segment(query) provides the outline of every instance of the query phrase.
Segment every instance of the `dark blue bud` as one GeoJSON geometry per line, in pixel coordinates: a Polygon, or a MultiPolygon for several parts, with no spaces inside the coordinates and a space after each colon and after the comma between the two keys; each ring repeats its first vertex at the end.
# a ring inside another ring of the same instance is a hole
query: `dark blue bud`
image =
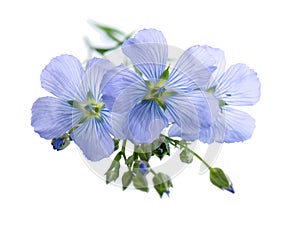
{"type": "Polygon", "coordinates": [[[143,175],[147,174],[148,172],[148,167],[145,163],[141,162],[139,165],[139,172],[143,175]]]}
{"type": "Polygon", "coordinates": [[[54,140],[53,139],[52,146],[53,144],[53,149],[56,150],[61,150],[64,143],[64,139],[62,138],[58,138],[54,140]]]}
{"type": "Polygon", "coordinates": [[[63,136],[57,138],[53,138],[51,142],[52,145],[54,150],[58,150],[56,151],[62,150],[67,147],[70,143],[71,139],[69,135],[68,134],[64,134],[63,136]]]}

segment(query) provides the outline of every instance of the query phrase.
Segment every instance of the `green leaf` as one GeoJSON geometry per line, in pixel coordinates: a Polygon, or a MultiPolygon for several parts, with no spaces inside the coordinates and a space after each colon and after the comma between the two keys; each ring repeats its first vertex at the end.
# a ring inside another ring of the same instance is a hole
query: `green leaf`
{"type": "Polygon", "coordinates": [[[130,184],[132,181],[134,175],[133,174],[131,171],[128,171],[124,173],[122,177],[122,182],[123,190],[127,189],[127,188],[130,184]]]}
{"type": "Polygon", "coordinates": [[[218,168],[212,168],[210,171],[210,179],[213,184],[221,189],[231,189],[230,182],[226,175],[225,174],[222,169],[218,168]]]}
{"type": "Polygon", "coordinates": [[[110,38],[118,43],[119,43],[122,41],[118,38],[120,37],[124,37],[125,35],[125,33],[115,28],[108,26],[103,25],[95,22],[91,22],[91,24],[101,31],[103,32],[110,38]]]}
{"type": "Polygon", "coordinates": [[[116,47],[104,48],[97,47],[99,48],[91,46],[89,47],[94,50],[99,53],[99,54],[104,55],[106,52],[111,51],[115,49],[116,49],[116,47]]]}
{"type": "Polygon", "coordinates": [[[172,187],[173,187],[171,180],[169,176],[165,174],[160,172],[160,173],[155,174],[155,176],[153,178],[153,183],[156,190],[160,196],[161,197],[162,197],[164,193],[169,194],[169,188],[172,187]]]}
{"type": "Polygon", "coordinates": [[[193,154],[188,151],[185,149],[180,153],[180,160],[184,163],[188,163],[186,164],[192,163],[193,159],[193,154]]]}
{"type": "Polygon", "coordinates": [[[149,191],[148,184],[146,177],[138,173],[132,180],[133,180],[133,184],[135,188],[141,191],[147,192],[149,191]]]}

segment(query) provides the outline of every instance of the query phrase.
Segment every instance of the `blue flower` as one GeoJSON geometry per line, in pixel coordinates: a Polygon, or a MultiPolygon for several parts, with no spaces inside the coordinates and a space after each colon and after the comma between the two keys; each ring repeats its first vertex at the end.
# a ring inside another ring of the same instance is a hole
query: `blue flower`
{"type": "Polygon", "coordinates": [[[180,128],[180,136],[186,140],[194,140],[199,138],[199,129],[202,127],[210,127],[213,117],[213,112],[211,110],[217,107],[217,101],[208,101],[207,97],[210,94],[203,91],[194,89],[205,85],[209,80],[211,72],[215,70],[214,66],[215,61],[208,53],[205,49],[199,46],[194,46],[185,51],[178,60],[175,66],[167,66],[168,48],[165,38],[161,32],[154,29],[145,29],[137,33],[134,38],[125,41],[122,47],[123,52],[131,61],[137,70],[136,72],[123,65],[119,66],[113,70],[107,73],[108,82],[103,90],[103,99],[112,113],[112,129],[114,136],[120,139],[129,139],[135,144],[150,143],[157,139],[162,130],[172,122],[176,123],[180,128]]]}
{"type": "Polygon", "coordinates": [[[237,64],[230,66],[225,72],[225,61],[224,52],[218,49],[207,46],[202,47],[213,56],[217,63],[217,68],[213,75],[212,80],[201,89],[207,91],[218,100],[219,106],[218,115],[214,123],[211,127],[201,129],[200,140],[206,143],[211,143],[215,141],[221,143],[225,142],[228,143],[244,141],[251,137],[255,127],[255,121],[251,116],[244,112],[230,106],[251,106],[258,102],[260,95],[260,84],[257,73],[244,64],[237,64]]]}
{"type": "Polygon", "coordinates": [[[71,136],[75,143],[79,146],[86,158],[93,161],[97,161],[109,156],[113,152],[114,144],[110,134],[111,130],[110,119],[110,114],[101,98],[101,93],[104,73],[108,70],[114,67],[108,60],[93,58],[87,64],[85,72],[79,60],[72,56],[68,55],[61,55],[51,60],[42,72],[41,77],[41,86],[56,97],[47,96],[37,99],[32,108],[32,116],[31,123],[35,130],[42,138],[49,139],[53,139],[52,145],[56,149],[62,149],[64,142],[60,140],[63,139],[66,134],[71,136]]]}

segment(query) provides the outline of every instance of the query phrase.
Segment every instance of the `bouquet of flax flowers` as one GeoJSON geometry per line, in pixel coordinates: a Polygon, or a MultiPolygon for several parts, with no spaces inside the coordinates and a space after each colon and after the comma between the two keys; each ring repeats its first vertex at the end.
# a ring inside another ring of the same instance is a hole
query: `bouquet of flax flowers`
{"type": "Polygon", "coordinates": [[[195,45],[180,53],[177,48],[169,46],[163,33],[155,29],[144,29],[134,33],[127,34],[115,28],[93,23],[99,31],[112,41],[112,47],[96,47],[86,40],[90,53],[97,53],[97,57],[90,57],[84,66],[75,56],[65,54],[53,58],[40,75],[42,87],[54,95],[37,99],[33,104],[31,124],[41,137],[50,140],[54,150],[64,150],[72,141],[78,146],[86,159],[91,162],[97,162],[111,157],[110,164],[103,175],[108,183],[119,181],[125,191],[129,186],[148,193],[149,187],[154,187],[161,197],[165,194],[169,195],[172,185],[171,176],[163,171],[157,171],[151,164],[154,158],[167,161],[171,158],[174,150],[178,149],[179,157],[174,158],[184,164],[190,164],[196,157],[209,170],[211,183],[224,190],[234,193],[232,182],[222,169],[211,167],[191,146],[193,142],[200,141],[207,144],[240,142],[251,138],[255,127],[255,121],[250,115],[233,107],[236,106],[252,106],[260,99],[260,84],[256,72],[244,64],[239,63],[226,68],[224,51],[205,45],[195,45]]]}

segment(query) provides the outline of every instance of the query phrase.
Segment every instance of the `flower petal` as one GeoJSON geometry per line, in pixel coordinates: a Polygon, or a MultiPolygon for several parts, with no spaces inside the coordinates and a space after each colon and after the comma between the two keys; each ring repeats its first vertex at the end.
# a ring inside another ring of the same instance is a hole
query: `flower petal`
{"type": "MultiPolygon", "coordinates": [[[[110,156],[113,152],[114,148],[114,144],[109,132],[109,128],[108,120],[102,121],[98,119],[94,118],[90,118],[79,127],[72,133],[72,137],[74,141],[80,148],[87,159],[93,161],[98,161],[102,159],[110,156]]],[[[102,116],[103,118],[103,113],[102,116]]]]}
{"type": "Polygon", "coordinates": [[[223,143],[225,139],[225,118],[224,113],[219,112],[219,113],[213,125],[208,127],[202,128],[200,131],[200,135],[199,140],[205,143],[209,143],[210,144],[214,142],[223,143]]]}
{"type": "Polygon", "coordinates": [[[106,105],[110,110],[113,110],[117,113],[122,113],[126,111],[130,107],[132,107],[139,102],[146,96],[148,92],[148,88],[143,78],[123,65],[120,65],[105,74],[106,82],[103,87],[102,94],[102,98],[106,105]],[[114,106],[115,101],[117,105],[114,106]]]}
{"type": "Polygon", "coordinates": [[[80,121],[83,115],[79,109],[74,108],[69,104],[65,101],[58,98],[50,97],[44,97],[36,100],[32,107],[32,113],[31,124],[34,128],[35,132],[36,132],[43,138],[48,139],[57,138],[61,136],[71,129],[72,127],[80,121]]]}
{"type": "Polygon", "coordinates": [[[228,107],[224,107],[225,114],[226,132],[224,142],[228,143],[244,141],[251,138],[252,135],[255,128],[255,120],[248,114],[242,111],[228,107]]]}
{"type": "Polygon", "coordinates": [[[215,61],[212,57],[202,46],[198,46],[191,47],[183,53],[177,62],[171,73],[168,79],[168,85],[175,90],[180,90],[182,91],[190,87],[195,88],[199,88],[204,86],[208,82],[210,78],[212,73],[216,68],[214,65],[215,61]]]}
{"type": "Polygon", "coordinates": [[[206,46],[200,46],[203,48],[207,51],[209,55],[210,55],[214,58],[216,62],[215,66],[217,67],[215,71],[212,73],[212,77],[210,81],[203,89],[206,90],[214,86],[214,79],[223,74],[225,70],[226,62],[225,55],[223,51],[217,48],[213,48],[209,46],[205,45],[206,46]]]}
{"type": "Polygon", "coordinates": [[[137,67],[140,72],[151,81],[155,81],[160,78],[165,69],[168,55],[168,48],[166,40],[161,31],[153,29],[145,29],[140,31],[136,34],[134,38],[129,39],[122,44],[122,50],[126,56],[130,59],[135,67],[137,67]]]}
{"type": "Polygon", "coordinates": [[[60,98],[67,100],[74,100],[77,94],[79,86],[80,86],[84,75],[83,69],[78,59],[70,55],[61,55],[51,60],[49,64],[45,68],[42,72],[41,77],[41,83],[42,87],[54,95],[60,98]]]}
{"type": "Polygon", "coordinates": [[[219,77],[215,79],[217,87],[215,92],[216,96],[224,101],[229,105],[239,106],[243,106],[254,105],[259,100],[260,96],[260,83],[258,78],[257,73],[244,64],[237,64],[232,66],[223,74],[219,77]]]}
{"type": "Polygon", "coordinates": [[[102,92],[103,94],[102,98],[108,108],[111,112],[112,133],[116,137],[120,139],[128,139],[130,134],[128,121],[131,110],[136,106],[136,104],[140,103],[148,93],[148,87],[143,79],[138,75],[134,72],[130,70],[126,67],[121,65],[107,73],[109,79],[107,83],[104,87],[102,92]]]}
{"type": "Polygon", "coordinates": [[[211,96],[207,93],[197,90],[182,94],[178,94],[170,96],[165,100],[167,109],[168,112],[174,121],[180,128],[181,133],[178,133],[178,127],[176,132],[176,126],[172,128],[170,133],[173,137],[177,133],[176,136],[182,137],[185,140],[190,141],[198,139],[201,128],[207,128],[211,126],[215,118],[218,107],[217,101],[211,96]]]}
{"type": "Polygon", "coordinates": [[[153,142],[154,140],[158,138],[162,130],[168,125],[168,121],[165,116],[162,110],[156,102],[152,101],[143,101],[136,105],[131,111],[129,118],[130,140],[135,144],[139,144],[146,143],[148,144],[153,142]]]}
{"type": "Polygon", "coordinates": [[[220,112],[218,117],[213,127],[209,128],[205,128],[201,130],[200,135],[200,140],[206,143],[211,143],[215,141],[221,143],[230,143],[244,141],[251,137],[255,128],[255,120],[251,116],[244,112],[226,106],[222,108],[222,112],[220,112]]]}
{"type": "Polygon", "coordinates": [[[106,72],[114,68],[114,66],[109,60],[98,58],[94,58],[89,61],[88,62],[86,68],[86,73],[85,77],[84,77],[81,85],[80,88],[81,97],[86,98],[89,91],[90,92],[91,92],[94,97],[94,98],[97,102],[101,101],[101,93],[102,89],[105,84],[106,79],[103,78],[106,72]]]}

